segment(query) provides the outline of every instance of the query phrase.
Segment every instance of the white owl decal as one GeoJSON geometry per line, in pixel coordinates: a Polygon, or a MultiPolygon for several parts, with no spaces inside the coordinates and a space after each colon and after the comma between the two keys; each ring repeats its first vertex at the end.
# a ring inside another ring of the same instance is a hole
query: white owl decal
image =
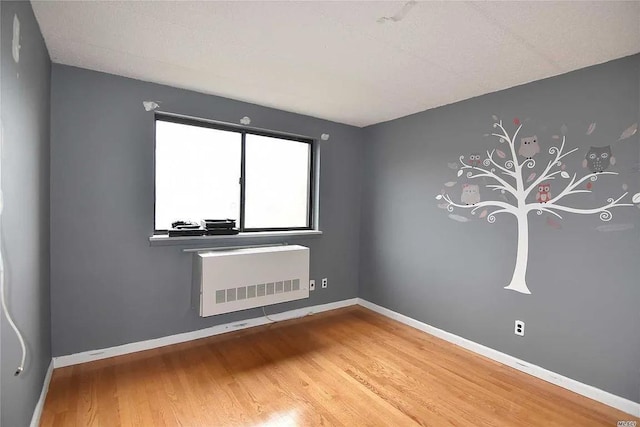
{"type": "Polygon", "coordinates": [[[467,205],[474,205],[480,202],[479,186],[472,184],[468,184],[464,183],[462,189],[461,202],[467,205]]]}
{"type": "Polygon", "coordinates": [[[518,153],[521,156],[530,159],[534,156],[540,152],[540,147],[535,134],[534,136],[521,138],[521,141],[518,153]]]}

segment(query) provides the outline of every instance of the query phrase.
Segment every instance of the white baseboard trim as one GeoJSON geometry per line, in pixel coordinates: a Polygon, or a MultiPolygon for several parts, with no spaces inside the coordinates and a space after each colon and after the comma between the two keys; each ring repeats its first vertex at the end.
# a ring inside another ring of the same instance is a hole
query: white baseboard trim
{"type": "Polygon", "coordinates": [[[39,399],[35,407],[30,424],[30,427],[37,427],[40,425],[40,421],[45,402],[54,367],[53,359],[49,365],[46,374],[44,378],[42,389],[39,399]]]}
{"type": "Polygon", "coordinates": [[[640,404],[589,385],[585,384],[509,355],[461,337],[437,328],[363,299],[358,298],[358,304],[387,317],[398,321],[409,326],[425,332],[503,364],[574,392],[625,412],[640,418],[640,404]]]}
{"type": "MultiPolygon", "coordinates": [[[[53,357],[53,367],[57,368],[69,366],[137,352],[208,337],[225,333],[273,323],[265,317],[260,317],[214,326],[207,328],[149,340],[125,344],[113,347],[61,356],[53,357]]],[[[357,304],[358,298],[353,298],[345,300],[287,311],[275,314],[269,314],[270,318],[276,321],[288,320],[313,314],[332,310],[357,304]]]]}

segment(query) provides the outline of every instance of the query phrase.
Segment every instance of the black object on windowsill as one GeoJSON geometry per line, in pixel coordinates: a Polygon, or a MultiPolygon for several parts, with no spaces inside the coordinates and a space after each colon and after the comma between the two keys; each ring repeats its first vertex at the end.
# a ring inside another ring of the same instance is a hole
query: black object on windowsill
{"type": "Polygon", "coordinates": [[[209,236],[222,235],[234,235],[239,233],[238,229],[233,228],[231,229],[209,229],[205,230],[205,235],[209,236]]]}
{"type": "Polygon", "coordinates": [[[201,236],[205,233],[205,229],[198,224],[194,222],[182,221],[176,221],[172,223],[172,228],[169,229],[168,232],[169,237],[192,236],[201,236]]]}
{"type": "Polygon", "coordinates": [[[205,234],[210,236],[217,235],[234,235],[239,233],[239,231],[236,227],[236,219],[205,219],[201,221],[201,224],[206,230],[205,234]]]}
{"type": "Polygon", "coordinates": [[[173,237],[196,236],[203,236],[206,230],[200,228],[198,229],[173,229],[173,228],[168,230],[168,233],[169,237],[173,237]]]}
{"type": "Polygon", "coordinates": [[[199,224],[195,222],[181,221],[176,221],[171,224],[173,229],[196,229],[201,228],[199,224]]]}
{"type": "Polygon", "coordinates": [[[232,229],[236,227],[236,219],[204,219],[200,222],[202,226],[207,229],[232,229]]]}

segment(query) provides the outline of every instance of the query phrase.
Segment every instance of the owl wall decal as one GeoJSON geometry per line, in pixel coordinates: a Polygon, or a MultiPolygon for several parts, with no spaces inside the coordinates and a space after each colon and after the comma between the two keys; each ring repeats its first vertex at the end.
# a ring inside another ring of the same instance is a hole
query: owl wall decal
{"type": "Polygon", "coordinates": [[[536,201],[539,203],[547,203],[552,197],[550,191],[550,184],[546,183],[542,183],[544,184],[539,185],[537,194],[536,195],[536,201]]]}
{"type": "Polygon", "coordinates": [[[592,173],[600,173],[606,171],[610,166],[615,165],[616,161],[612,154],[612,150],[610,145],[602,147],[590,147],[590,148],[585,157],[582,164],[583,168],[589,168],[592,173]]]}
{"type": "Polygon", "coordinates": [[[462,189],[461,202],[467,205],[474,205],[480,202],[479,186],[474,184],[463,184],[462,189]]]}
{"type": "Polygon", "coordinates": [[[540,152],[540,147],[535,134],[534,136],[521,138],[520,146],[519,149],[518,154],[523,157],[530,159],[534,156],[540,152]]]}
{"type": "Polygon", "coordinates": [[[469,156],[469,163],[471,166],[475,166],[477,167],[481,166],[482,163],[481,156],[480,154],[474,153],[469,156]]]}

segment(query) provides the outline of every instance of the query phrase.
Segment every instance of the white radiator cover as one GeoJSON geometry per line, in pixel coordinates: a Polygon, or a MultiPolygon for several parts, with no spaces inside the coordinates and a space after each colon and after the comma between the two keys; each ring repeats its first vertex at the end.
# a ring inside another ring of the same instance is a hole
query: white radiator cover
{"type": "Polygon", "coordinates": [[[296,245],[238,249],[219,251],[205,251],[196,253],[194,261],[194,286],[199,298],[199,315],[204,317],[305,298],[309,298],[309,265],[310,251],[307,247],[296,245]]]}

